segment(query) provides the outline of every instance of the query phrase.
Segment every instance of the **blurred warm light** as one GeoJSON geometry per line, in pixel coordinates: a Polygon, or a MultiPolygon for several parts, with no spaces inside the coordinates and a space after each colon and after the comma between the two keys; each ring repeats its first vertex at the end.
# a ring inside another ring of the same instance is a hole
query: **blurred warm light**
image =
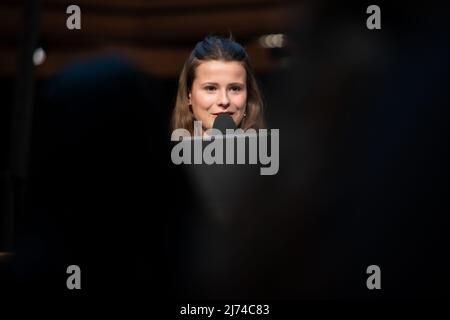
{"type": "Polygon", "coordinates": [[[38,48],[34,51],[33,56],[33,62],[35,66],[39,66],[40,65],[44,62],[46,58],[46,54],[44,50],[42,48],[38,48]]]}
{"type": "Polygon", "coordinates": [[[267,48],[280,48],[284,46],[285,40],[285,35],[283,34],[267,34],[269,35],[264,35],[259,38],[259,42],[262,47],[267,48]]]}

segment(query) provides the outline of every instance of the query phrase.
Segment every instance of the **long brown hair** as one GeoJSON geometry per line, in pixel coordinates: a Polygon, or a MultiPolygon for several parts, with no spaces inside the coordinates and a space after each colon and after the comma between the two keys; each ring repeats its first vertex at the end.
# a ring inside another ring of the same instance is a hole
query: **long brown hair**
{"type": "Polygon", "coordinates": [[[239,127],[245,130],[251,128],[257,130],[264,127],[263,110],[263,103],[261,94],[259,89],[246,51],[240,44],[234,41],[231,37],[228,39],[216,36],[208,36],[203,40],[198,42],[188,58],[185,62],[179,77],[177,94],[175,107],[172,114],[171,124],[172,130],[180,128],[187,129],[193,136],[194,127],[193,123],[195,119],[193,113],[189,106],[188,98],[195,76],[196,69],[202,62],[214,60],[225,61],[235,61],[240,62],[246,71],[247,100],[246,115],[242,120],[239,127]]]}

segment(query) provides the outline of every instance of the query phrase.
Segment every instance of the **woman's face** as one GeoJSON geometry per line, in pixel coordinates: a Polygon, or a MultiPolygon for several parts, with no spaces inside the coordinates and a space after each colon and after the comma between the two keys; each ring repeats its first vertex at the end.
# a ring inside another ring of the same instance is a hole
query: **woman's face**
{"type": "Polygon", "coordinates": [[[197,121],[202,121],[203,130],[209,129],[213,127],[213,123],[216,117],[222,113],[228,113],[233,119],[238,127],[244,116],[247,100],[246,73],[245,69],[239,62],[233,61],[224,61],[212,60],[203,62],[197,67],[189,98],[189,102],[192,106],[194,117],[197,121]]]}

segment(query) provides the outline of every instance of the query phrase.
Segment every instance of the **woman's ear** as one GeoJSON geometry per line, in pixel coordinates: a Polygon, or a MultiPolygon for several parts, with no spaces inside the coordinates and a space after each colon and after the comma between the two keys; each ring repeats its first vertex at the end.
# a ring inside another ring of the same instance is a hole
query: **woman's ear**
{"type": "Polygon", "coordinates": [[[191,94],[189,91],[188,96],[188,102],[190,106],[192,104],[191,99],[191,94]]]}

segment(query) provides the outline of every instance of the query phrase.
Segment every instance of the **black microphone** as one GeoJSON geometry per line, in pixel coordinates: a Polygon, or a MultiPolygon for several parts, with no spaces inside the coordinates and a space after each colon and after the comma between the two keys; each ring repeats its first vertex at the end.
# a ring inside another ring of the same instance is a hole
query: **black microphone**
{"type": "Polygon", "coordinates": [[[234,121],[231,116],[227,113],[222,113],[217,116],[213,124],[213,129],[217,129],[218,130],[224,135],[226,134],[226,129],[231,129],[235,130],[236,126],[234,121]]]}

